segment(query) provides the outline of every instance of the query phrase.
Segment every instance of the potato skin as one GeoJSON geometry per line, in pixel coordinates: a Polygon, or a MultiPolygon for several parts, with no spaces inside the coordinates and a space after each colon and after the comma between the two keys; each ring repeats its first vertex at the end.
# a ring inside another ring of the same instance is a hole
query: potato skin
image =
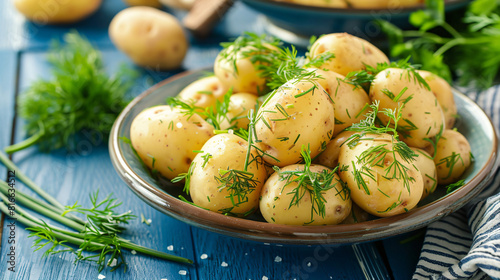
{"type": "Polygon", "coordinates": [[[240,93],[233,94],[230,98],[230,102],[227,115],[227,120],[233,120],[231,124],[227,127],[234,126],[236,128],[240,128],[247,129],[250,121],[247,116],[248,116],[248,112],[253,108],[255,113],[255,105],[258,104],[258,97],[253,94],[240,92],[240,93]]]}
{"type": "Polygon", "coordinates": [[[14,0],[13,2],[16,9],[31,21],[41,24],[67,24],[77,22],[89,16],[93,13],[100,7],[102,0],[14,0]]]}
{"type": "Polygon", "coordinates": [[[209,138],[213,136],[213,127],[203,120],[199,115],[195,114],[190,118],[179,109],[168,106],[155,106],[145,110],[135,117],[132,123],[130,133],[130,138],[133,146],[143,161],[149,168],[158,170],[160,174],[169,179],[175,178],[178,174],[187,172],[192,161],[197,154],[192,150],[199,150],[209,138]],[[156,161],[153,167],[153,157],[156,161]]]}
{"type": "Polygon", "coordinates": [[[115,46],[129,56],[133,62],[142,67],[149,67],[155,70],[166,70],[178,68],[181,64],[186,54],[188,47],[188,42],[179,21],[173,16],[167,13],[151,7],[141,6],[136,6],[127,8],[121,11],[114,17],[109,26],[109,34],[111,39],[115,46]]]}
{"type": "MultiPolygon", "coordinates": [[[[215,177],[221,177],[219,170],[244,170],[244,166],[248,145],[246,141],[237,136],[230,134],[218,134],[208,140],[201,149],[203,153],[198,153],[193,161],[194,167],[190,180],[190,194],[191,198],[196,205],[203,207],[215,212],[224,213],[223,209],[233,208],[230,213],[240,215],[255,210],[258,208],[261,189],[267,178],[267,173],[263,165],[261,160],[256,160],[249,164],[247,171],[254,174],[252,179],[256,180],[256,184],[249,191],[246,195],[249,201],[233,204],[230,198],[231,192],[225,187],[221,187],[221,183],[216,181],[215,177]],[[202,157],[209,153],[212,157],[205,163],[205,159],[202,157]]],[[[256,150],[252,148],[251,153],[251,158],[258,157],[256,150]]]]}
{"type": "Polygon", "coordinates": [[[432,73],[427,71],[419,70],[418,73],[425,79],[429,86],[432,92],[437,99],[442,109],[444,115],[445,121],[445,129],[452,129],[455,123],[457,114],[457,110],[452,89],[450,85],[447,81],[440,77],[432,73]]]}
{"type": "Polygon", "coordinates": [[[345,76],[332,71],[326,71],[318,69],[314,72],[323,78],[316,79],[316,80],[332,98],[334,103],[335,129],[333,136],[355,123],[356,123],[365,118],[365,114],[369,111],[362,111],[365,107],[371,103],[367,93],[361,88],[356,88],[354,85],[344,82],[345,76]]]}
{"type": "Polygon", "coordinates": [[[453,130],[445,130],[442,134],[437,144],[435,154],[434,162],[436,165],[437,170],[438,182],[440,185],[453,183],[459,180],[459,179],[471,163],[471,149],[468,141],[460,132],[453,130]],[[453,156],[454,153],[460,156],[453,156]]]}
{"type": "MultiPolygon", "coordinates": [[[[260,211],[267,222],[272,223],[288,225],[329,225],[338,224],[344,220],[350,213],[352,203],[349,197],[348,192],[344,191],[342,183],[336,173],[333,182],[336,186],[322,193],[325,200],[325,215],[323,218],[315,212],[311,223],[311,209],[312,205],[310,192],[306,191],[299,203],[290,207],[293,196],[289,193],[298,186],[298,182],[293,182],[286,185],[286,180],[280,180],[279,173],[274,173],[266,182],[262,189],[260,203],[260,211]]],[[[281,171],[285,171],[304,170],[304,164],[296,164],[282,168],[281,171]]],[[[318,165],[310,165],[310,171],[317,173],[327,170],[331,172],[328,168],[318,165]]]]}
{"type": "Polygon", "coordinates": [[[302,146],[310,146],[312,159],[323,150],[322,149],[330,140],[333,134],[335,125],[334,120],[334,108],[331,99],[321,86],[315,82],[291,80],[291,81],[278,88],[274,95],[264,104],[259,109],[257,115],[260,119],[256,123],[255,128],[257,139],[261,141],[256,145],[266,153],[279,160],[279,162],[268,156],[264,156],[264,160],[270,164],[282,167],[296,163],[301,160],[301,154],[302,146]],[[279,112],[280,106],[285,110],[289,117],[279,112]]]}
{"type": "Polygon", "coordinates": [[[340,152],[340,148],[355,132],[346,130],[341,132],[328,143],[326,149],[317,157],[315,162],[321,165],[331,168],[335,168],[338,164],[338,160],[340,152]]]}
{"type": "Polygon", "coordinates": [[[416,166],[422,177],[424,185],[423,193],[421,199],[421,200],[428,196],[429,194],[433,193],[436,189],[438,181],[437,180],[437,174],[436,167],[432,158],[427,152],[421,149],[410,147],[418,156],[415,159],[414,165],[416,166]]]}
{"type": "Polygon", "coordinates": [[[216,76],[211,76],[209,77],[205,77],[195,81],[187,86],[179,93],[178,98],[186,102],[194,102],[195,106],[204,108],[211,107],[215,109],[215,105],[217,100],[223,102],[224,96],[227,92],[228,88],[224,86],[216,76]]]}
{"type": "Polygon", "coordinates": [[[377,63],[389,63],[389,60],[385,54],[371,43],[365,40],[346,33],[333,33],[320,37],[311,47],[310,56],[314,58],[319,55],[328,51],[334,54],[336,57],[328,61],[323,64],[319,69],[327,69],[338,73],[344,76],[353,71],[357,71],[365,69],[365,64],[376,67],[377,63]]]}
{"type": "MultiPolygon", "coordinates": [[[[257,95],[266,88],[266,80],[264,77],[260,77],[260,72],[254,67],[261,62],[252,63],[252,62],[246,53],[254,51],[257,55],[258,50],[251,46],[247,46],[238,51],[234,58],[235,62],[229,60],[224,57],[224,52],[234,52],[234,47],[230,46],[227,50],[223,50],[216,58],[214,66],[214,73],[227,88],[232,88],[234,93],[245,92],[257,95]],[[236,64],[236,69],[234,68],[236,64]]],[[[260,50],[261,55],[269,54],[277,50],[275,46],[269,45],[267,50],[260,50]]]]}
{"type": "Polygon", "coordinates": [[[339,173],[340,178],[346,183],[350,190],[352,200],[365,211],[373,215],[380,217],[386,217],[406,212],[415,207],[420,200],[423,190],[423,182],[421,174],[413,165],[413,163],[409,163],[404,160],[396,152],[396,159],[407,168],[406,175],[414,180],[408,180],[409,188],[404,185],[401,180],[386,178],[387,169],[395,160],[390,152],[382,159],[378,157],[384,166],[377,165],[373,166],[359,159],[364,151],[376,146],[385,145],[385,149],[392,150],[392,136],[385,134],[378,135],[372,134],[366,134],[355,147],[351,148],[347,145],[343,145],[340,150],[339,161],[339,166],[348,166],[347,170],[341,170],[339,173]],[[353,166],[353,161],[357,171],[361,170],[362,166],[366,166],[375,179],[360,172],[361,179],[366,183],[366,189],[358,184],[355,178],[355,170],[353,166]]]}
{"type": "Polygon", "coordinates": [[[379,101],[379,112],[378,117],[386,124],[390,121],[389,117],[380,112],[385,109],[395,110],[402,106],[405,100],[411,96],[411,98],[404,106],[402,110],[402,117],[398,124],[399,132],[403,127],[410,128],[413,123],[416,128],[409,129],[404,133],[400,133],[401,139],[410,146],[420,148],[424,148],[431,144],[424,138],[431,138],[438,134],[444,126],[444,117],[440,106],[436,98],[432,92],[414,80],[414,74],[406,70],[393,68],[389,68],[379,73],[371,85],[370,92],[370,97],[372,101],[379,101]],[[397,96],[401,93],[405,87],[407,89],[396,102],[392,97],[387,95],[384,91],[388,90],[397,96]]]}

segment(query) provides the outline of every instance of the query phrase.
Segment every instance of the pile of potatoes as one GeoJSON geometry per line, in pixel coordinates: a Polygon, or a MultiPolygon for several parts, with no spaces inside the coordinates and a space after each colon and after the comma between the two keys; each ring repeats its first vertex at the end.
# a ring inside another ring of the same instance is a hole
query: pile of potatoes
{"type": "MultiPolygon", "coordinates": [[[[316,74],[313,79],[298,78],[290,80],[272,92],[262,101],[257,94],[262,94],[267,82],[249,56],[237,54],[231,63],[221,54],[215,59],[214,76],[202,78],[188,85],[177,97],[202,109],[222,101],[227,91],[232,92],[225,122],[221,125],[221,129],[232,128],[224,133],[215,133],[214,128],[198,114],[188,115],[181,108],[162,105],[143,110],[133,121],[130,134],[132,145],[145,164],[170,180],[184,173],[186,186],[193,202],[200,207],[227,215],[245,216],[258,210],[269,223],[292,225],[325,225],[360,222],[374,216],[383,217],[395,215],[409,211],[439,186],[456,182],[471,163],[471,150],[467,139],[453,128],[457,112],[451,88],[446,81],[428,72],[407,69],[389,68],[378,73],[369,87],[369,92],[348,82],[345,77],[348,73],[390,62],[385,54],[368,41],[343,33],[323,35],[310,47],[309,60],[329,51],[336,56],[315,68],[306,69],[316,74]],[[397,137],[393,130],[379,131],[355,131],[349,128],[362,122],[374,121],[374,104],[378,104],[377,127],[394,126],[394,121],[387,112],[401,112],[397,121],[397,137]],[[249,139],[233,134],[233,129],[248,129],[250,120],[245,117],[253,108],[257,117],[252,120],[249,139]],[[403,144],[400,140],[404,142],[410,157],[398,152],[403,144]],[[312,162],[303,159],[306,147],[312,162]],[[416,78],[417,73],[427,82],[428,87],[416,78]]],[[[278,47],[270,46],[262,55],[275,56],[278,47]]],[[[249,47],[239,49],[251,54],[253,50],[249,47]]]]}

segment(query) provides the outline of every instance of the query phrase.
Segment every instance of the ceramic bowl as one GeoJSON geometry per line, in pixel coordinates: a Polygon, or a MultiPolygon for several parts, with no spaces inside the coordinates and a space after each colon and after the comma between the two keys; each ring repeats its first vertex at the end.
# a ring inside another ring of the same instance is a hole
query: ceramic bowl
{"type": "MultiPolygon", "coordinates": [[[[392,7],[385,9],[374,9],[334,8],[310,6],[286,2],[281,2],[270,0],[241,0],[244,4],[262,14],[264,20],[263,27],[268,32],[284,41],[300,46],[307,46],[311,36],[339,32],[347,32],[356,36],[373,40],[373,38],[381,37],[384,33],[372,21],[376,19],[386,20],[404,29],[412,28],[408,20],[411,13],[418,9],[423,8],[424,5],[410,8],[392,7]]],[[[453,13],[466,6],[470,0],[446,0],[446,11],[449,16],[453,13]]]]}
{"type": "Polygon", "coordinates": [[[268,243],[293,244],[348,244],[369,241],[388,237],[421,228],[455,211],[479,194],[493,174],[492,170],[496,167],[497,151],[497,137],[491,121],[478,105],[464,95],[456,91],[454,92],[460,118],[457,129],[465,135],[470,142],[475,161],[463,176],[465,185],[449,194],[444,193],[444,188],[440,188],[416,208],[406,213],[390,217],[354,224],[327,226],[292,226],[271,224],[264,221],[261,216],[255,215],[247,219],[232,217],[205,210],[182,201],[178,197],[183,188],[173,185],[166,180],[162,181],[155,180],[141,164],[140,160],[135,156],[129,145],[120,140],[121,136],[129,137],[131,123],[136,115],[146,108],[164,103],[167,97],[176,95],[186,86],[204,75],[203,70],[180,74],[157,84],[133,100],[118,117],[112,129],[109,144],[110,155],[115,169],[131,190],[146,202],[163,213],[192,225],[229,236],[268,243]]]}

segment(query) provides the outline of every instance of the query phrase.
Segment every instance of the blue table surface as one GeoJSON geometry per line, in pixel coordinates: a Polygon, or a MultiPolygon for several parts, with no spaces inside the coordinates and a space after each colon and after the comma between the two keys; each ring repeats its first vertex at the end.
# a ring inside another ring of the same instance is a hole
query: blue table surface
{"type": "MultiPolygon", "coordinates": [[[[8,270],[8,236],[12,234],[6,225],[12,220],[3,216],[0,258],[0,279],[98,279],[100,273],[108,279],[322,279],[410,279],[417,262],[424,232],[420,230],[384,240],[361,244],[331,247],[313,246],[284,246],[277,244],[263,244],[232,238],[193,227],[162,214],[145,203],[135,195],[117,175],[111,163],[106,142],[98,143],[88,144],[72,153],[62,151],[46,154],[38,152],[35,147],[14,154],[13,160],[21,170],[62,203],[68,206],[78,200],[83,205],[89,205],[88,194],[97,190],[104,194],[112,193],[123,202],[121,210],[132,210],[138,217],[142,214],[153,222],[149,226],[136,219],[129,225],[124,237],[144,246],[190,258],[195,261],[195,265],[188,266],[138,254],[124,253],[128,263],[128,270],[119,269],[111,273],[109,267],[99,273],[95,264],[88,262],[74,263],[70,252],[43,258],[43,251],[33,252],[32,238],[28,238],[29,232],[18,224],[15,229],[15,273],[8,270]]],[[[50,78],[50,68],[46,61],[47,50],[53,38],[60,40],[69,30],[77,30],[102,51],[107,70],[112,74],[123,63],[132,64],[128,58],[114,47],[108,36],[108,25],[114,15],[127,6],[119,0],[105,0],[98,12],[78,24],[67,26],[43,26],[28,22],[15,10],[11,1],[0,1],[0,148],[24,139],[23,120],[15,115],[15,98],[35,80],[42,78],[50,78]]],[[[143,74],[132,89],[132,94],[137,95],[155,83],[185,70],[211,66],[220,48],[219,43],[235,37],[245,31],[263,32],[262,21],[254,11],[237,2],[215,29],[210,37],[202,40],[190,37],[190,49],[180,70],[161,72],[139,69],[143,74]]],[[[179,18],[186,16],[184,11],[166,10],[179,18]]],[[[18,182],[15,187],[32,195],[30,190],[18,182]]],[[[7,170],[0,165],[0,176],[6,180],[7,170]]]]}

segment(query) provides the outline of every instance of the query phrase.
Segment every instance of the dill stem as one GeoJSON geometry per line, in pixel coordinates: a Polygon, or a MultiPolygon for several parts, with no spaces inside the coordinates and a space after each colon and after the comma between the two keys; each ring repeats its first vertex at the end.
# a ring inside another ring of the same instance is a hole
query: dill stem
{"type": "MultiPolygon", "coordinates": [[[[15,197],[16,203],[19,203],[34,211],[47,217],[51,219],[67,226],[79,232],[83,232],[85,230],[85,226],[71,219],[65,217],[60,214],[63,212],[58,212],[48,208],[46,208],[36,203],[32,203],[31,200],[26,198],[26,195],[16,190],[16,195],[15,197]]],[[[4,181],[0,181],[0,187],[1,193],[6,193],[5,192],[5,187],[9,187],[4,181]]],[[[5,202],[5,197],[1,194],[0,196],[5,202]]]]}
{"type": "Polygon", "coordinates": [[[254,121],[254,112],[252,108],[249,113],[249,116],[250,122],[248,126],[248,142],[247,140],[248,147],[245,159],[244,167],[244,171],[247,171],[249,163],[249,161],[251,150],[253,140],[252,136],[254,131],[255,122],[254,121]]]}
{"type": "Polygon", "coordinates": [[[40,187],[37,185],[22,172],[4,153],[0,152],[0,160],[5,166],[9,170],[15,171],[15,173],[16,177],[20,179],[27,186],[30,188],[43,198],[50,203],[55,207],[60,209],[63,210],[65,209],[63,205],[60,203],[54,198],[47,193],[40,187]]]}
{"type": "MultiPolygon", "coordinates": [[[[32,208],[34,204],[51,211],[59,215],[62,215],[63,211],[58,208],[54,207],[54,206],[36,198],[30,196],[17,189],[15,191],[16,198],[16,202],[26,206],[29,208],[35,210],[32,208]]],[[[0,180],[0,193],[7,195],[10,188],[6,182],[0,180]]],[[[67,214],[65,217],[68,218],[77,223],[84,225],[86,222],[76,216],[67,214]]]]}
{"type": "MultiPolygon", "coordinates": [[[[2,193],[0,193],[0,199],[4,202],[0,204],[0,211],[29,228],[35,228],[43,226],[47,226],[51,230],[54,237],[60,241],[64,241],[79,246],[83,244],[94,246],[99,250],[100,250],[108,246],[108,245],[88,240],[85,240],[84,234],[68,231],[49,224],[44,223],[43,221],[27,213],[17,205],[15,212],[21,215],[11,215],[12,211],[8,209],[6,204],[8,200],[6,196],[2,193]]],[[[129,241],[122,238],[118,238],[120,242],[121,247],[136,251],[148,255],[172,261],[191,264],[194,262],[189,259],[173,255],[152,249],[132,243],[129,241]]],[[[66,224],[67,221],[60,222],[70,227],[70,224],[66,224]]],[[[62,220],[70,220],[62,216],[61,216],[62,220]]],[[[46,213],[38,212],[42,215],[46,213]]]]}
{"type": "Polygon", "coordinates": [[[45,131],[42,129],[35,134],[28,138],[18,143],[9,146],[4,149],[6,153],[11,154],[16,152],[27,148],[34,145],[35,144],[45,135],[45,131]]]}

